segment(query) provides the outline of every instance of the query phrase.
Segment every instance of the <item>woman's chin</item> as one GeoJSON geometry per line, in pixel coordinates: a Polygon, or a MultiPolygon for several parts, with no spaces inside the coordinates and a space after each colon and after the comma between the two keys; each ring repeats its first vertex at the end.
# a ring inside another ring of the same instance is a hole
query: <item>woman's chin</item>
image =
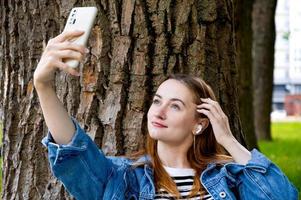
{"type": "Polygon", "coordinates": [[[160,139],[160,134],[159,134],[156,132],[149,132],[150,137],[155,140],[156,140],[160,139]]]}
{"type": "Polygon", "coordinates": [[[159,140],[161,139],[163,135],[162,131],[158,130],[160,129],[152,128],[153,129],[149,130],[149,134],[152,139],[159,140]]]}
{"type": "Polygon", "coordinates": [[[163,143],[167,143],[174,142],[173,140],[174,139],[169,137],[165,134],[167,133],[163,133],[158,131],[159,132],[150,132],[149,134],[152,139],[163,142],[163,143]]]}

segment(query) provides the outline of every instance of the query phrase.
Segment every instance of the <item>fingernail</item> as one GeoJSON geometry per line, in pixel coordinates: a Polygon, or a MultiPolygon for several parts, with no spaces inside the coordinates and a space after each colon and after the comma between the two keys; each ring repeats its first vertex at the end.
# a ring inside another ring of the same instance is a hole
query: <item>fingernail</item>
{"type": "Polygon", "coordinates": [[[89,49],[87,48],[85,48],[85,53],[89,53],[89,49]]]}

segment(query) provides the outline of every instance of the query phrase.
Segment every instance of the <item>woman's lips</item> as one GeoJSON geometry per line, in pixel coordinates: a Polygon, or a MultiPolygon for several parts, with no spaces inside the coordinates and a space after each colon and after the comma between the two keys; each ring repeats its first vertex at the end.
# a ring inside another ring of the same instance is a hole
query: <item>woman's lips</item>
{"type": "Polygon", "coordinates": [[[166,128],[168,127],[164,125],[157,122],[152,122],[152,125],[159,128],[166,128]]]}

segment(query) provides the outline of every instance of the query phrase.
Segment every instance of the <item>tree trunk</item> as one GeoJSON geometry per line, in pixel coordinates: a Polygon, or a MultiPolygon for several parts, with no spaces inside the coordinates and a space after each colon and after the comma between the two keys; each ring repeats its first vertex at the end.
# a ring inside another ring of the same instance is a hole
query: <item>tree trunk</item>
{"type": "Polygon", "coordinates": [[[254,106],[255,110],[254,114],[255,120],[255,128],[258,139],[271,140],[271,130],[270,115],[272,108],[273,75],[274,65],[274,55],[275,33],[275,12],[276,8],[277,0],[269,0],[265,1],[255,0],[253,11],[253,31],[254,35],[253,46],[253,77],[254,97],[254,106]]]}
{"type": "Polygon", "coordinates": [[[234,0],[235,10],[234,8],[235,14],[236,52],[237,52],[236,61],[238,72],[238,83],[239,109],[240,117],[242,124],[242,128],[245,135],[247,145],[249,149],[257,148],[258,150],[257,140],[255,132],[254,118],[253,99],[252,72],[252,41],[253,37],[252,30],[252,14],[253,0],[234,0]]]}
{"type": "Polygon", "coordinates": [[[88,1],[91,3],[80,3],[76,1],[22,1],[18,2],[1,0],[1,34],[0,89],[0,101],[4,116],[4,133],[3,200],[14,199],[70,199],[63,187],[51,174],[48,167],[46,150],[40,142],[47,132],[36,93],[33,87],[33,74],[45,45],[49,39],[56,36],[62,31],[69,12],[73,6],[98,6],[99,13],[88,44],[91,53],[80,68],[81,77],[71,77],[62,72],[56,74],[55,86],[57,94],[71,115],[78,119],[82,126],[107,155],[131,154],[144,145],[146,133],[146,115],[151,99],[159,84],[169,73],[182,72],[202,77],[212,86],[223,109],[228,116],[233,133],[238,140],[244,145],[239,116],[236,82],[235,50],[233,35],[233,8],[231,0],[177,1],[140,1],[136,0],[120,1],[88,1]]]}

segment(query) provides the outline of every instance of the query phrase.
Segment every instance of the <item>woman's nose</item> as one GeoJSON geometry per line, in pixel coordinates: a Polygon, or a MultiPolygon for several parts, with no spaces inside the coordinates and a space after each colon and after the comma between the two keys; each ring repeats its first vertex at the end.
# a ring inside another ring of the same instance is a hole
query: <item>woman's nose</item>
{"type": "Polygon", "coordinates": [[[159,105],[155,111],[155,116],[159,118],[160,119],[165,119],[166,117],[166,107],[164,105],[160,105],[160,107],[159,105]]]}

